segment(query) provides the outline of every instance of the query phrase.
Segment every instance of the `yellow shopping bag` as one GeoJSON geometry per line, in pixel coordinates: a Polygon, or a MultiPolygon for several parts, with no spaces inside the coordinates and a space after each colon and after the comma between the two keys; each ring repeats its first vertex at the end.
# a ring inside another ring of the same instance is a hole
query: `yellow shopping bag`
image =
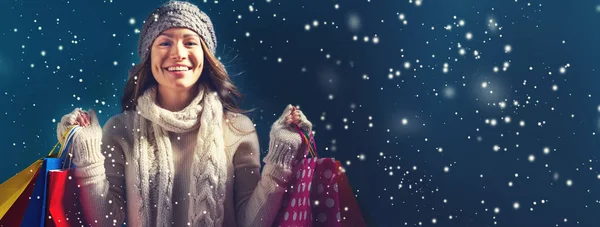
{"type": "Polygon", "coordinates": [[[29,184],[32,179],[39,170],[42,164],[42,160],[37,160],[32,164],[28,167],[6,181],[0,184],[0,220],[15,202],[29,184]]]}

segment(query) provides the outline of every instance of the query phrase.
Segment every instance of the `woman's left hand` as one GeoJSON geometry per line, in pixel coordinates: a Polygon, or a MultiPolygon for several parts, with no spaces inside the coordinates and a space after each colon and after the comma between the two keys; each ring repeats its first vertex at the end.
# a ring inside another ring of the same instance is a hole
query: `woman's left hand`
{"type": "Polygon", "coordinates": [[[306,132],[310,132],[312,129],[312,124],[306,117],[303,112],[290,104],[289,104],[283,112],[280,118],[277,120],[273,126],[273,128],[277,128],[277,126],[290,130],[298,134],[295,126],[298,126],[302,131],[306,132]]]}
{"type": "Polygon", "coordinates": [[[309,128],[305,130],[311,130],[309,129],[313,126],[311,124],[306,118],[303,114],[302,111],[292,106],[292,110],[290,114],[285,116],[286,123],[301,126],[307,127],[309,128]]]}
{"type": "Polygon", "coordinates": [[[303,152],[307,150],[308,146],[296,129],[296,125],[303,131],[309,133],[312,129],[312,124],[301,111],[290,104],[285,109],[279,119],[273,123],[270,134],[270,148],[268,156],[278,160],[277,162],[287,165],[290,165],[292,160],[304,156],[303,152]]]}

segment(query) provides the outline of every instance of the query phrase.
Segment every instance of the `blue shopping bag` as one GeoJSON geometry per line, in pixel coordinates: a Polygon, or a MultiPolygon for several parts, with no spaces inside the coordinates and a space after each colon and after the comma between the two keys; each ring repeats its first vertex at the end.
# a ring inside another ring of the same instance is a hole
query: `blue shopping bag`
{"type": "Polygon", "coordinates": [[[36,227],[34,226],[45,227],[45,222],[47,209],[48,173],[52,170],[59,170],[64,168],[66,163],[66,155],[62,155],[68,153],[68,149],[74,134],[79,128],[78,126],[72,126],[67,131],[60,142],[61,146],[61,151],[55,154],[53,151],[42,161],[42,165],[39,170],[38,176],[36,180],[34,188],[27,206],[27,208],[20,227],[36,227]]]}
{"type": "Polygon", "coordinates": [[[62,162],[60,158],[55,158],[49,157],[44,159],[42,165],[39,171],[37,179],[35,183],[34,189],[27,207],[21,226],[24,227],[44,226],[45,219],[46,203],[46,198],[47,179],[48,171],[51,170],[60,169],[62,165],[62,162]]]}

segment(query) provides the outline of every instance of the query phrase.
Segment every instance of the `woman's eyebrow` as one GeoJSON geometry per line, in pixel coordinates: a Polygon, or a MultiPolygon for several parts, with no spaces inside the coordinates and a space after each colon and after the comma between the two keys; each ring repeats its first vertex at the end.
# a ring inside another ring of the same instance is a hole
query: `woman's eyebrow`
{"type": "MultiPolygon", "coordinates": [[[[195,34],[184,34],[183,37],[186,38],[191,36],[199,38],[199,35],[195,34]]],[[[162,33],[159,35],[167,36],[165,37],[173,38],[173,35],[172,35],[168,33],[162,33]]]]}

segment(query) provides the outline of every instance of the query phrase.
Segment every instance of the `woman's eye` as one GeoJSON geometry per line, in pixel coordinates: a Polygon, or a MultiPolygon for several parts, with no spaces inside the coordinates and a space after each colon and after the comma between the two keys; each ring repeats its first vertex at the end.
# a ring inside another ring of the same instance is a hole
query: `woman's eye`
{"type": "Polygon", "coordinates": [[[167,46],[171,44],[168,42],[163,42],[158,45],[160,46],[167,46]]]}
{"type": "Polygon", "coordinates": [[[185,44],[190,45],[199,45],[195,42],[188,42],[185,44]]]}

